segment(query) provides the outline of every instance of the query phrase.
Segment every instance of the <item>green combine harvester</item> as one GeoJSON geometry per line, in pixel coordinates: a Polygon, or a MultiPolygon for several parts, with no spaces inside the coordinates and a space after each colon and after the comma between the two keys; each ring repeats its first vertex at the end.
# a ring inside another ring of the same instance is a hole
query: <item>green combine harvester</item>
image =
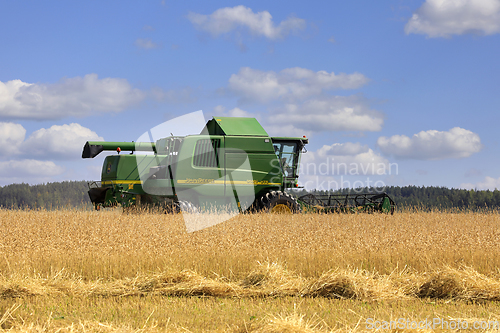
{"type": "Polygon", "coordinates": [[[90,141],[84,145],[82,158],[93,158],[104,151],[117,151],[115,155],[105,156],[100,182],[89,183],[89,196],[96,210],[102,207],[156,207],[168,212],[188,212],[209,211],[223,207],[241,212],[250,211],[260,211],[296,213],[302,211],[349,212],[378,212],[393,213],[395,204],[386,193],[345,195],[318,195],[308,194],[296,199],[285,190],[298,188],[298,169],[301,155],[309,141],[306,137],[270,137],[255,118],[215,117],[209,121],[199,135],[163,137],[155,142],[112,142],[90,141]]]}

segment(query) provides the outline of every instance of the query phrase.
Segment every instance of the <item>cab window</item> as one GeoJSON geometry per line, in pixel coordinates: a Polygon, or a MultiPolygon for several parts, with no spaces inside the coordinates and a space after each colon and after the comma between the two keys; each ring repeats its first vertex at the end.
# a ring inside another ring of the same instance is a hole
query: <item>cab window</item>
{"type": "Polygon", "coordinates": [[[286,177],[296,177],[296,172],[295,167],[296,165],[295,160],[297,147],[296,143],[273,143],[274,149],[277,156],[280,162],[280,165],[285,176],[286,177]]]}

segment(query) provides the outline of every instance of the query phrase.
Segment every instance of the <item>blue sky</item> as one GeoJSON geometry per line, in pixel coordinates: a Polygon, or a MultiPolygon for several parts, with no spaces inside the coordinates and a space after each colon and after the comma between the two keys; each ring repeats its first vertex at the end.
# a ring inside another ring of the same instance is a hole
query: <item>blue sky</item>
{"type": "Polygon", "coordinates": [[[310,143],[303,159],[301,180],[304,185],[326,189],[342,184],[366,185],[367,180],[387,185],[416,185],[487,189],[500,188],[500,149],[497,129],[500,120],[500,0],[274,1],[231,2],[227,1],[196,2],[164,1],[110,1],[64,2],[3,1],[0,8],[0,185],[23,182],[37,183],[67,180],[97,180],[100,176],[101,156],[93,160],[81,160],[81,150],[86,140],[133,141],[149,129],[167,120],[202,109],[206,118],[215,115],[257,117],[271,136],[309,136],[310,143]],[[333,172],[341,162],[349,167],[339,172],[333,172]]]}

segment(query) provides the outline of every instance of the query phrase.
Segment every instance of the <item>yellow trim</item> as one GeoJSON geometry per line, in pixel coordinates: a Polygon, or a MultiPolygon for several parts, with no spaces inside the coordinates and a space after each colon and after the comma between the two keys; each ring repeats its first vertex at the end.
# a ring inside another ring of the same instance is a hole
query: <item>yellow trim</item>
{"type": "Polygon", "coordinates": [[[195,179],[188,178],[188,179],[181,180],[177,180],[177,183],[180,184],[224,184],[224,181],[222,180],[208,179],[199,178],[195,179]]]}
{"type": "Polygon", "coordinates": [[[101,181],[101,184],[104,185],[121,184],[142,184],[142,181],[138,180],[121,180],[111,181],[107,180],[109,181],[101,181]]]}
{"type": "MultiPolygon", "coordinates": [[[[176,182],[179,184],[220,184],[249,185],[281,185],[281,183],[273,183],[266,181],[247,180],[243,181],[229,181],[210,179],[205,179],[201,178],[193,179],[188,178],[183,180],[177,180],[176,182]]],[[[139,180],[118,180],[114,181],[109,180],[105,181],[101,181],[101,185],[110,185],[114,184],[118,185],[129,184],[127,185],[134,184],[142,184],[143,182],[139,180]]]]}
{"type": "Polygon", "coordinates": [[[237,181],[229,182],[227,183],[246,185],[281,185],[281,183],[271,183],[267,181],[245,180],[247,181],[237,181]]]}
{"type": "Polygon", "coordinates": [[[193,179],[188,178],[188,179],[181,180],[177,180],[178,185],[179,184],[222,184],[227,183],[225,184],[242,185],[254,185],[252,186],[259,185],[281,185],[281,183],[271,183],[267,181],[246,180],[244,181],[229,181],[210,179],[205,179],[201,178],[193,179]]]}

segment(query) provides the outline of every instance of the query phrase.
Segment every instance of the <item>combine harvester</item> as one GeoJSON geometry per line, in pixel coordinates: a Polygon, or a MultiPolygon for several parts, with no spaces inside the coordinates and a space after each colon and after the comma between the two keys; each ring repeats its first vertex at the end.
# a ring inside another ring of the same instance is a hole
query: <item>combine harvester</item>
{"type": "Polygon", "coordinates": [[[347,212],[376,212],[393,213],[395,204],[386,193],[334,195],[320,195],[308,194],[297,199],[284,190],[298,188],[298,170],[300,158],[309,140],[305,137],[270,137],[255,118],[215,117],[208,121],[200,135],[166,137],[153,142],[111,142],[89,141],[84,146],[82,158],[93,158],[103,151],[117,151],[115,155],[106,156],[102,169],[101,181],[89,183],[89,195],[95,209],[120,205],[125,208],[132,207],[159,207],[168,212],[188,211],[193,212],[208,210],[218,207],[227,207],[241,211],[263,211],[296,213],[302,211],[347,212]],[[131,154],[119,154],[126,151],[131,154]]]}

